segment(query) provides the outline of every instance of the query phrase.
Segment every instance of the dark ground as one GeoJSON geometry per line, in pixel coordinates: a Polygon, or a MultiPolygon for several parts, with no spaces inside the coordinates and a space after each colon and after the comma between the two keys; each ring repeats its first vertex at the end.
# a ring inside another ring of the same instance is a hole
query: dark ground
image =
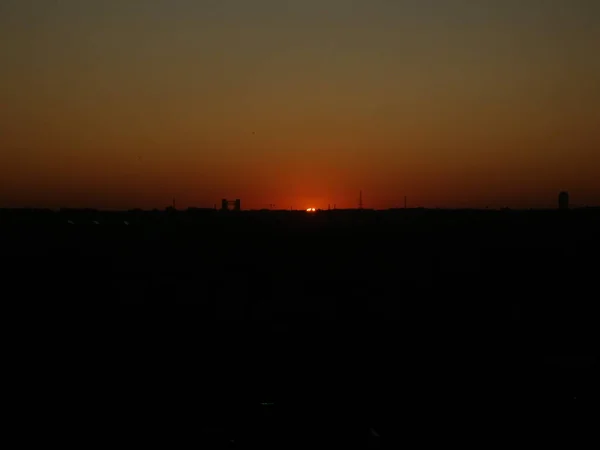
{"type": "Polygon", "coordinates": [[[362,211],[239,213],[129,213],[0,211],[3,286],[8,350],[16,358],[11,367],[18,381],[10,390],[22,399],[14,415],[18,423],[30,423],[62,442],[113,439],[153,442],[181,440],[195,444],[242,446],[253,442],[285,448],[293,443],[317,445],[321,442],[392,446],[398,443],[481,443],[567,440],[571,445],[592,423],[590,414],[597,402],[597,339],[600,211],[588,210],[565,211],[362,211]],[[372,427],[381,437],[369,436],[372,427]]]}

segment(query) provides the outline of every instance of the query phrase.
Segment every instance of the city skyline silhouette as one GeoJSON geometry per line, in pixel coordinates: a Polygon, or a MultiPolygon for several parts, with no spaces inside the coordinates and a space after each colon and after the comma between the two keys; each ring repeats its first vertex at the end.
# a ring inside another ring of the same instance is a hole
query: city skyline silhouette
{"type": "Polygon", "coordinates": [[[392,1],[350,2],[331,0],[282,3],[275,0],[208,2],[154,0],[136,9],[116,0],[85,2],[66,0],[58,3],[3,1],[0,17],[0,51],[5,57],[0,80],[2,86],[0,150],[0,207],[87,207],[103,209],[162,208],[176,196],[181,207],[209,207],[222,198],[243,198],[246,209],[260,209],[271,204],[298,208],[355,207],[357,191],[364,190],[372,208],[396,207],[406,194],[414,205],[425,207],[500,207],[523,208],[554,207],[556,193],[567,189],[579,205],[600,205],[599,94],[600,63],[596,57],[600,40],[600,8],[596,2],[580,0],[569,3],[524,3],[517,0],[472,2],[392,1]]]}
{"type": "Polygon", "coordinates": [[[2,304],[5,315],[8,430],[21,442],[97,443],[210,448],[402,448],[414,442],[475,447],[519,443],[576,447],[586,432],[593,434],[599,401],[597,336],[600,233],[600,0],[0,0],[0,249],[2,257],[2,304]]]}

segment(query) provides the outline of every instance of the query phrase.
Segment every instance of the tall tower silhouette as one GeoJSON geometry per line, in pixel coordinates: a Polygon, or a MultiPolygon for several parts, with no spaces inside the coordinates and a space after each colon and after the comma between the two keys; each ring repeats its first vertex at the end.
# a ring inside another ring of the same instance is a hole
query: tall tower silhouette
{"type": "Polygon", "coordinates": [[[560,193],[558,199],[558,205],[560,210],[565,210],[569,209],[569,196],[568,192],[564,191],[560,193]]]}
{"type": "Polygon", "coordinates": [[[359,194],[359,209],[363,209],[362,193],[362,189],[359,194]]]}

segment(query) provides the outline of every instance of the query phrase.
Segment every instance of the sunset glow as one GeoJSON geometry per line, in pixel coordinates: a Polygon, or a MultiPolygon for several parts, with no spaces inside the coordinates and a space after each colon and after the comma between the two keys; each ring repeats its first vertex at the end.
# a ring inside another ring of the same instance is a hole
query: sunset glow
{"type": "Polygon", "coordinates": [[[600,204],[600,91],[596,86],[600,76],[600,2],[577,0],[568,3],[512,0],[472,2],[307,0],[294,2],[275,0],[184,1],[154,0],[149,2],[61,0],[6,1],[0,6],[0,53],[3,57],[0,103],[0,207],[18,206],[163,209],[176,199],[177,208],[211,208],[223,198],[240,198],[243,209],[261,209],[268,205],[337,205],[338,209],[357,207],[359,191],[364,191],[364,208],[391,208],[403,204],[405,195],[412,207],[553,207],[558,192],[568,189],[575,204],[600,204]]]}

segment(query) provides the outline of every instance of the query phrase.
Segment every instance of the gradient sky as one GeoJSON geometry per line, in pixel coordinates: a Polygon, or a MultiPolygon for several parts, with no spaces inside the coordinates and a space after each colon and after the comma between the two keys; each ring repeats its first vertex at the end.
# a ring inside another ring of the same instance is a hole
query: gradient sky
{"type": "Polygon", "coordinates": [[[600,204],[600,6],[598,0],[31,0],[0,0],[0,206],[131,208],[164,208],[176,197],[178,207],[211,206],[224,198],[242,198],[242,208],[283,207],[356,207],[361,188],[366,207],[386,208],[402,204],[406,194],[410,206],[535,207],[555,206],[558,192],[566,188],[575,204],[600,204]]]}

